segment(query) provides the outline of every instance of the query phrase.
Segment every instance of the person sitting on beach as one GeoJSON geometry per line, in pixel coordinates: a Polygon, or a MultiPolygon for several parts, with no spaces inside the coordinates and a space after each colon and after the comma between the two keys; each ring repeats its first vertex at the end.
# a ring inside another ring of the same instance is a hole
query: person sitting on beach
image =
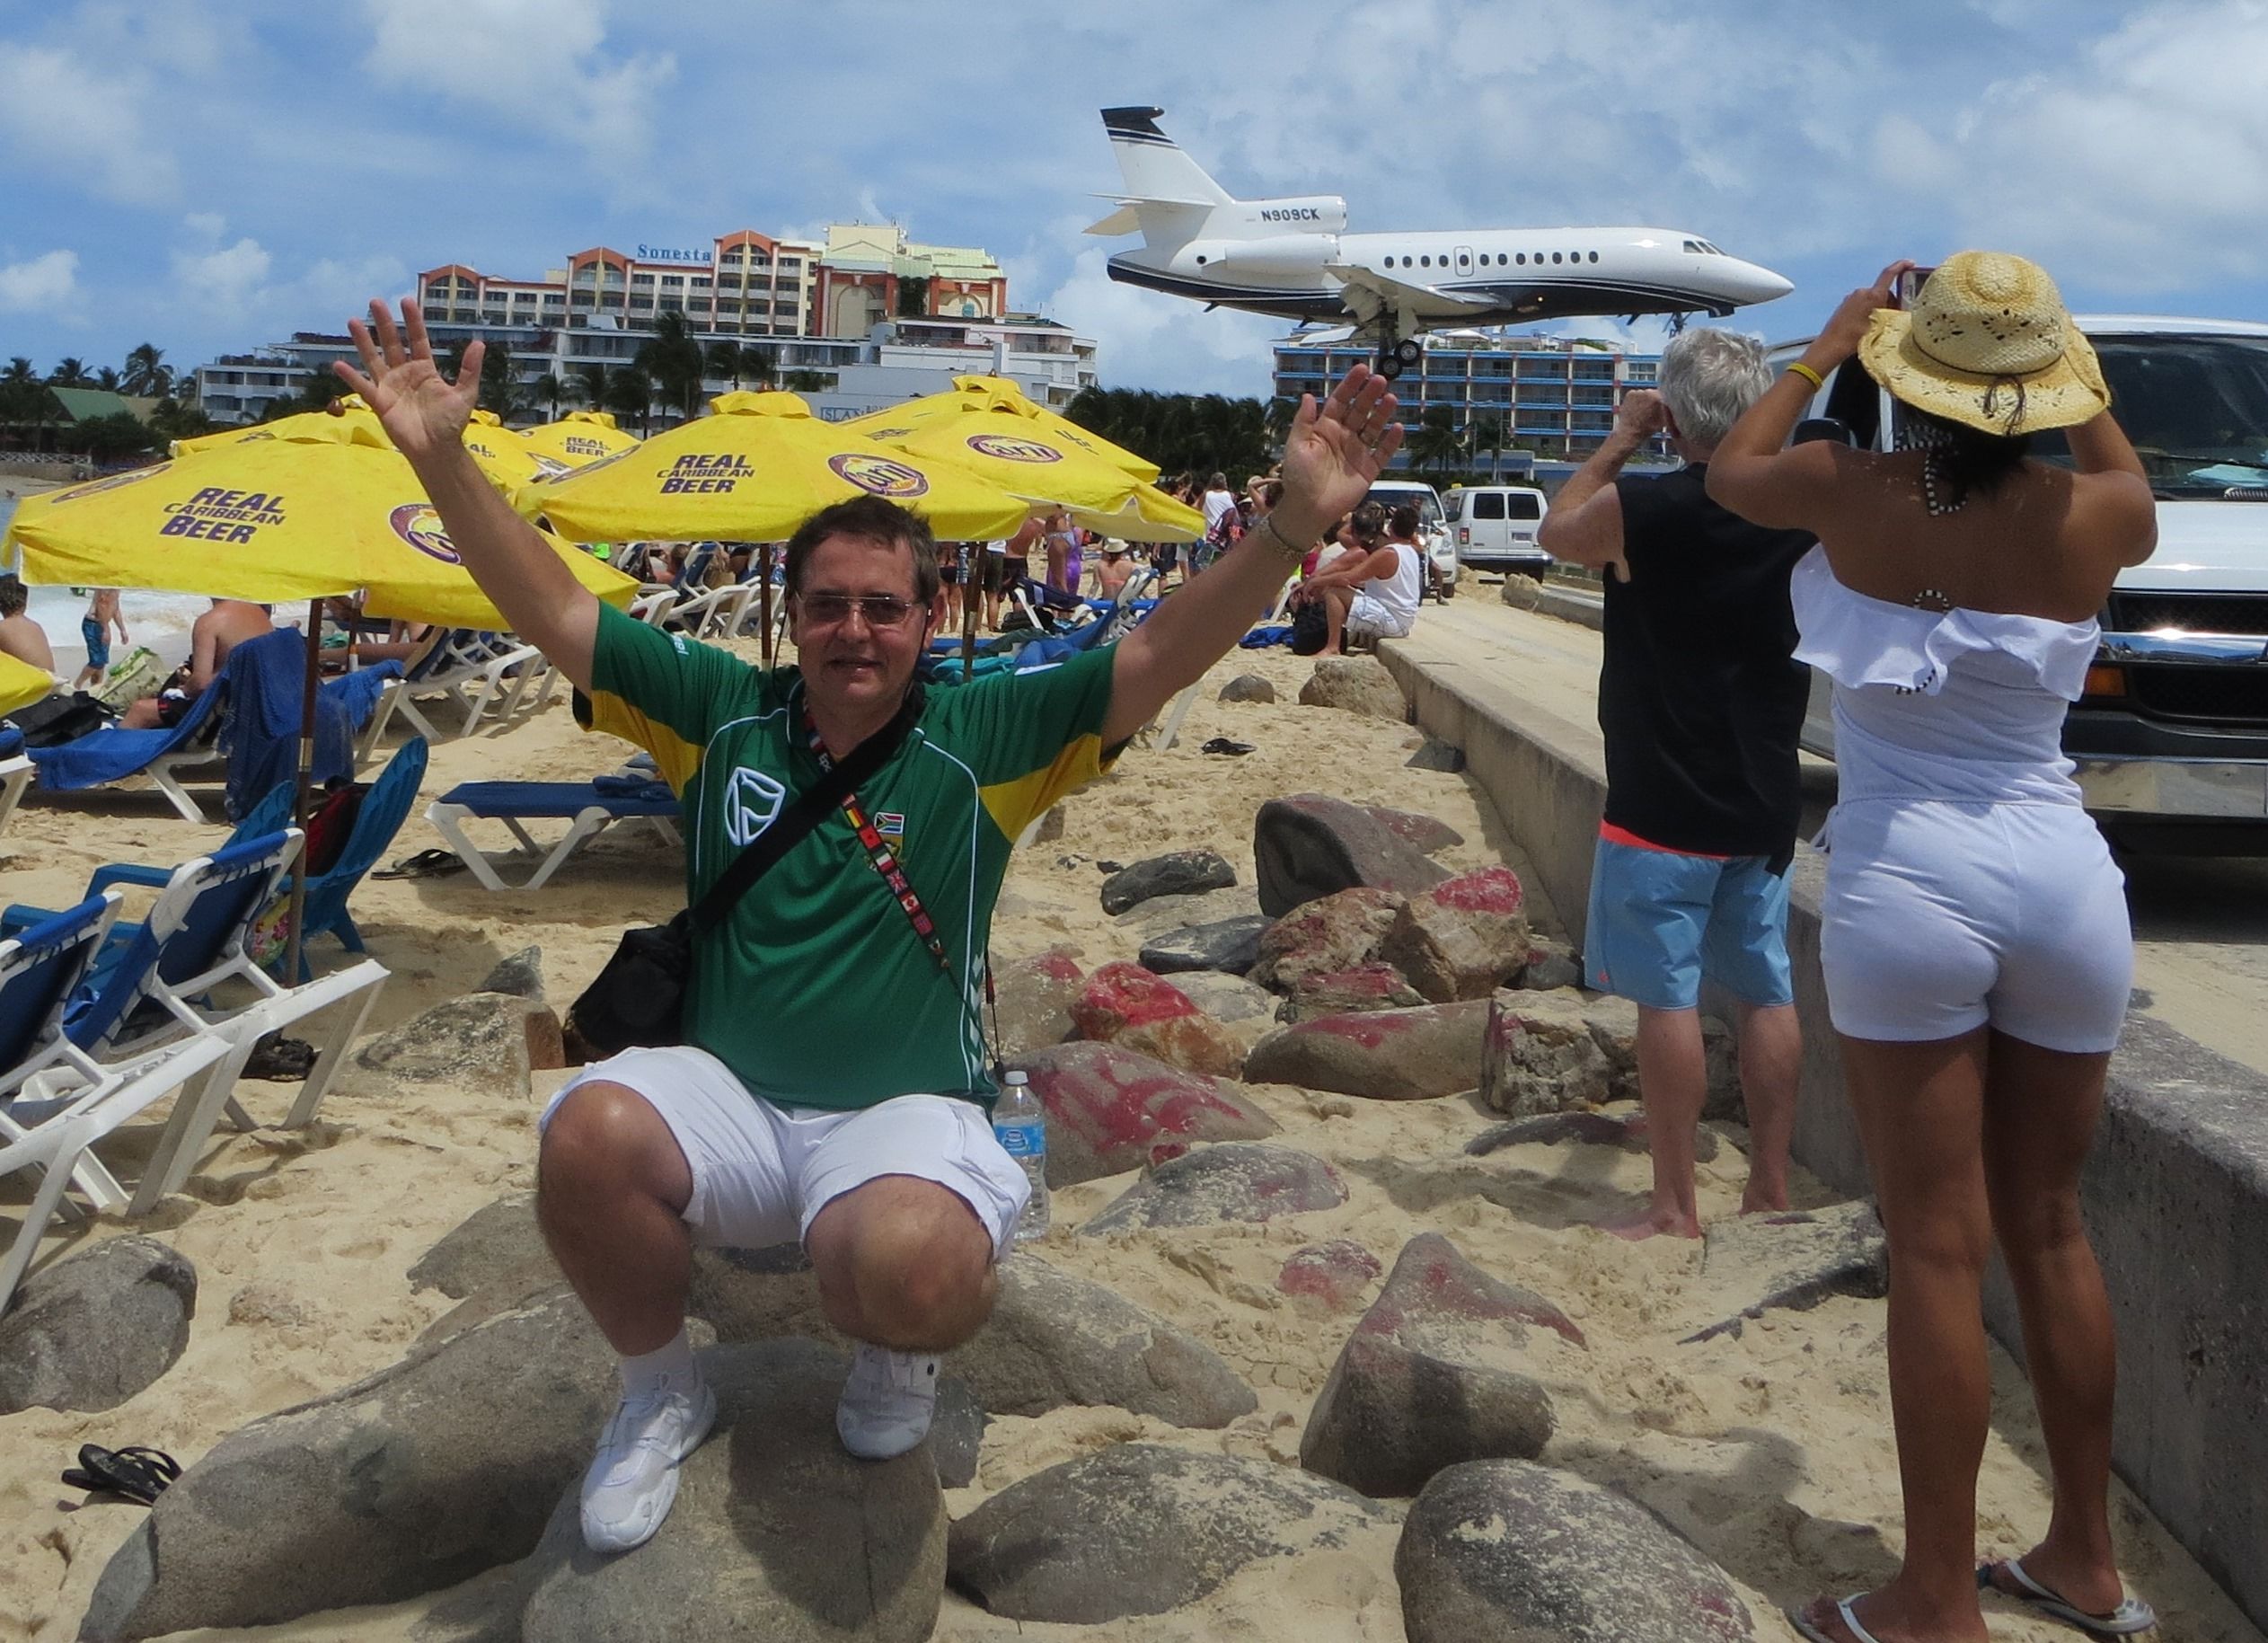
{"type": "Polygon", "coordinates": [[[1419,519],[1416,508],[1403,505],[1389,512],[1381,503],[1366,501],[1355,508],[1340,537],[1337,554],[1326,548],[1312,573],[1293,594],[1294,605],[1321,601],[1327,623],[1327,639],[1318,656],[1341,656],[1346,634],[1373,638],[1407,636],[1414,623],[1423,584],[1425,559],[1412,540],[1419,519]]]}
{"type": "Polygon", "coordinates": [[[1888,1369],[1904,1515],[1898,1573],[1869,1594],[1816,1599],[1793,1618],[1816,1643],[1986,1643],[1982,1587],[2099,1637],[2136,1635],[2157,1623],[2149,1604],[2123,1593],[2109,1509],[2117,1356],[2114,1321],[2079,1190],[2130,1003],[2134,954],[2122,874],[2074,782],[2061,732],[2097,654],[2100,612],[2121,570],[2149,560],[2158,534],[2149,472],[2113,415],[2099,363],[2044,269],[2015,255],[1964,251],[1931,272],[1907,312],[1893,305],[1902,261],[1845,299],[1813,343],[1721,442],[1708,493],[1745,517],[1818,536],[1792,585],[1802,656],[1832,677],[1839,791],[1821,911],[1821,972],[1889,1250],[1888,1369]],[[2054,1499],[2045,1537],[2020,1556],[1976,1566],[1978,1474],[1996,1403],[1981,1293],[1996,1241],[2016,1303],[2054,1499]],[[1854,359],[1893,400],[1898,449],[1877,454],[1828,441],[1782,448],[1824,378],[1854,359]],[[2038,436],[2054,436],[2061,462],[2031,454],[2038,436]]]}
{"type": "Polygon", "coordinates": [[[191,702],[195,701],[220,675],[230,653],[240,644],[276,631],[267,605],[233,599],[214,599],[208,611],[198,617],[192,627],[190,659],[159,694],[131,702],[119,721],[127,729],[170,727],[191,702]]]}
{"type": "Polygon", "coordinates": [[[29,591],[16,574],[0,574],[0,651],[51,675],[55,672],[55,659],[49,640],[43,628],[27,614],[29,591]]]}
{"type": "Polygon", "coordinates": [[[829,1321],[859,1344],[835,1420],[843,1444],[862,1458],[895,1456],[923,1441],[934,1409],[939,1354],[968,1340],[987,1317],[1028,1183],[993,1134],[978,1006],[988,929],[1013,840],[1028,822],[1110,765],[1133,735],[1237,642],[1310,532],[1361,497],[1401,440],[1386,383],[1358,365],[1320,407],[1305,398],[1286,440],[1281,531],[1262,531],[1121,640],[1041,669],[913,696],[913,678],[943,605],[931,533],[921,518],[878,497],[833,506],[807,519],[786,545],[786,589],[798,666],[767,672],[717,648],[657,632],[598,602],[480,473],[461,438],[477,399],[483,347],[471,344],[454,384],[436,367],[422,316],[414,301],[351,325],[362,367],[340,367],[413,467],[469,570],[516,630],[558,666],[585,699],[588,723],[645,745],[678,791],[685,818],[688,897],[699,896],[822,770],[912,710],[917,725],[856,796],[868,830],[832,816],[784,855],[695,950],[680,1047],[631,1049],[589,1067],[552,1099],[540,1123],[537,1215],[560,1267],[622,1360],[622,1397],[581,1487],[581,1532],[591,1549],[622,1551],[651,1537],[675,1501],[679,1463],[707,1434],[716,1409],[684,1327],[693,1247],[803,1242],[829,1321]]]}
{"type": "Polygon", "coordinates": [[[86,653],[86,662],[73,683],[75,690],[89,690],[103,683],[110,663],[110,633],[114,627],[120,645],[132,642],[121,612],[119,591],[111,588],[93,589],[88,608],[82,620],[81,630],[86,653]]]}
{"type": "Polygon", "coordinates": [[[1099,563],[1097,571],[1097,597],[1115,603],[1135,570],[1131,549],[1126,542],[1114,538],[1105,538],[1101,544],[1099,563]]]}
{"type": "Polygon", "coordinates": [[[1708,1087],[1698,1003],[1705,975],[1734,998],[1741,1075],[1752,1138],[1743,1213],[1785,1208],[1801,1047],[1786,939],[1788,879],[1801,808],[1797,739],[1807,697],[1807,670],[1794,662],[1788,573],[1813,541],[1807,533],[1761,529],[1712,501],[1703,487],[1716,444],[1771,384],[1760,341],[1718,329],[1693,328],[1672,339],[1663,352],[1658,391],[1629,391],[1603,444],[1562,489],[1537,539],[1554,556],[1607,570],[1599,707],[1608,789],[1592,871],[1584,948],[1587,985],[1638,1006],[1637,1066],[1654,1181],[1646,1206],[1605,1226],[1621,1237],[1700,1236],[1693,1153],[1708,1087]],[[1688,465],[1660,477],[1621,474],[1625,463],[1663,430],[1688,465]]]}

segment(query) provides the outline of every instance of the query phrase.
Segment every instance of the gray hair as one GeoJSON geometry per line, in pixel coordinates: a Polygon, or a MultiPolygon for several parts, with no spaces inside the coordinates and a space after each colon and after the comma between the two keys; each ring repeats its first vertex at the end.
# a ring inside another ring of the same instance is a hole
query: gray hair
{"type": "Polygon", "coordinates": [[[1663,347],[1657,387],[1683,438],[1712,448],[1771,386],[1772,375],[1766,362],[1764,344],[1759,336],[1712,328],[1692,328],[1677,334],[1663,347]]]}

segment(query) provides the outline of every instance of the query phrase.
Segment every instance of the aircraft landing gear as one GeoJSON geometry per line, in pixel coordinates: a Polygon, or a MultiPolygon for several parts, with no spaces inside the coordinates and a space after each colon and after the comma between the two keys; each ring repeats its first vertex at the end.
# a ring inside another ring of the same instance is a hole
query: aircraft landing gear
{"type": "Polygon", "coordinates": [[[1417,340],[1406,338],[1397,340],[1390,334],[1381,338],[1375,367],[1379,373],[1390,381],[1396,380],[1408,370],[1420,364],[1423,358],[1423,346],[1417,340]]]}

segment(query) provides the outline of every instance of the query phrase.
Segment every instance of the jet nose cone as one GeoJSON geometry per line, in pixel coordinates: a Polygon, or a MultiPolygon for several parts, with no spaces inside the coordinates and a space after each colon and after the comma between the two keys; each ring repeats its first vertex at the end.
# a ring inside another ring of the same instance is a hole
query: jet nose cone
{"type": "Polygon", "coordinates": [[[1752,304],[1769,302],[1790,294],[1795,288],[1792,282],[1773,271],[1760,265],[1743,263],[1740,271],[1743,302],[1752,304]]]}

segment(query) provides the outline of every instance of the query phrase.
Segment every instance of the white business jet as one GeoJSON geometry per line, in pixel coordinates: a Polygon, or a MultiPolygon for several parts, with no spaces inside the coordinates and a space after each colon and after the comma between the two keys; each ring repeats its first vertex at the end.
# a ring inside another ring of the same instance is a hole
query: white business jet
{"type": "Polygon", "coordinates": [[[1439,327],[1517,323],[1580,315],[1725,314],[1789,294],[1792,283],[1766,268],[1727,255],[1698,234],[1660,227],[1504,228],[1347,234],[1346,201],[1339,195],[1235,199],[1161,130],[1157,108],[1125,107],[1100,111],[1126,185],[1115,212],[1086,231],[1101,236],[1141,233],[1143,245],[1109,257],[1111,278],[1208,304],[1319,322],[1354,321],[1357,333],[1377,339],[1381,372],[1392,378],[1422,358],[1416,334],[1439,327]]]}

